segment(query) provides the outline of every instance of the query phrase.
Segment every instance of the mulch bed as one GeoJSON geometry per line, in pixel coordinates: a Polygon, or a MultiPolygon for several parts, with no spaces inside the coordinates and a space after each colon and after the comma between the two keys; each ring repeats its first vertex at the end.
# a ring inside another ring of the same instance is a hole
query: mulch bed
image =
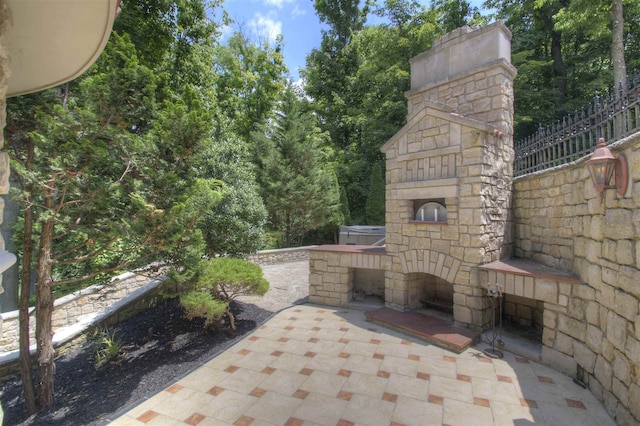
{"type": "Polygon", "coordinates": [[[201,320],[187,320],[177,299],[170,299],[129,319],[110,329],[122,344],[120,355],[113,361],[98,369],[95,363],[95,347],[93,343],[87,342],[59,356],[56,360],[54,407],[27,420],[22,397],[21,385],[18,379],[7,382],[0,391],[0,402],[4,411],[3,425],[92,425],[103,424],[136,405],[144,398],[152,396],[230,346],[257,326],[264,322],[273,314],[252,304],[232,302],[232,310],[236,317],[237,330],[233,332],[204,330],[201,320]]]}

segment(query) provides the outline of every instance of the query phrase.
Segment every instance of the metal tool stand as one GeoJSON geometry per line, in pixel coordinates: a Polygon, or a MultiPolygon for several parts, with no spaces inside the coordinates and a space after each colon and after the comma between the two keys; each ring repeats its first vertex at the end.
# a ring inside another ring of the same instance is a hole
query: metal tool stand
{"type": "Polygon", "coordinates": [[[492,347],[483,351],[484,354],[490,358],[499,359],[503,358],[503,352],[495,347],[497,342],[500,347],[504,345],[502,341],[502,303],[498,300],[502,298],[502,293],[499,284],[496,283],[494,289],[489,283],[487,290],[487,297],[489,297],[491,308],[491,327],[488,333],[490,336],[488,340],[492,347]],[[500,335],[496,329],[496,322],[495,318],[496,314],[496,303],[499,307],[500,335]]]}

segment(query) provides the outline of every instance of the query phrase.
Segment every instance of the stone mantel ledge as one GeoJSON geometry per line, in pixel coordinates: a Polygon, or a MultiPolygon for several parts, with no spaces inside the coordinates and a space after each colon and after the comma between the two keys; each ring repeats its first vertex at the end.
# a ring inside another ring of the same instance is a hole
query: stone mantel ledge
{"type": "Polygon", "coordinates": [[[484,270],[523,276],[528,277],[545,279],[573,284],[583,284],[583,281],[574,275],[567,272],[556,270],[540,263],[528,259],[506,258],[477,267],[484,270]]]}

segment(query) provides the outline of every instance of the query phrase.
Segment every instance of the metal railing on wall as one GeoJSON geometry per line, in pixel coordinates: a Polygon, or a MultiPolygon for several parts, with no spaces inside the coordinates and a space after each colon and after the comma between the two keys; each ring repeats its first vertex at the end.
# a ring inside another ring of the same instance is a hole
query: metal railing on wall
{"type": "Polygon", "coordinates": [[[618,87],[601,96],[596,92],[593,102],[588,108],[567,116],[553,126],[541,127],[535,134],[515,143],[514,176],[520,176],[554,167],[571,162],[593,152],[600,137],[603,137],[608,144],[640,131],[640,80],[636,70],[632,79],[628,77],[625,85],[620,83],[618,87]]]}

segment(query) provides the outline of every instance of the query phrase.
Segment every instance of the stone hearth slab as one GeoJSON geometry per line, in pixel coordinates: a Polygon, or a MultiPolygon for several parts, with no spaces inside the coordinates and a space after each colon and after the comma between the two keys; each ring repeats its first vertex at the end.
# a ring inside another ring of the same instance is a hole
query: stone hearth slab
{"type": "Polygon", "coordinates": [[[398,311],[385,307],[366,312],[366,319],[370,321],[401,331],[439,346],[457,353],[461,352],[475,343],[478,339],[478,335],[468,330],[455,327],[449,322],[445,320],[431,316],[416,312],[406,312],[398,311]]]}

